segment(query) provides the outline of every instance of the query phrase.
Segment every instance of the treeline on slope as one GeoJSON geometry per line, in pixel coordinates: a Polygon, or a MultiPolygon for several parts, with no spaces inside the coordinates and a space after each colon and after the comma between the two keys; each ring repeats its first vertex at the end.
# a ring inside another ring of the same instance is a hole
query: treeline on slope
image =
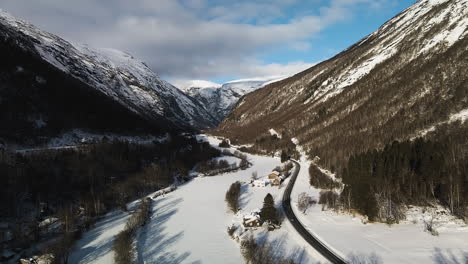
{"type": "Polygon", "coordinates": [[[236,151],[232,152],[224,148],[220,153],[224,156],[228,156],[237,157],[241,161],[238,163],[234,161],[231,165],[226,159],[220,159],[222,160],[217,159],[207,160],[199,163],[195,168],[196,171],[202,173],[206,176],[212,176],[221,174],[229,172],[232,172],[240,170],[244,170],[250,167],[251,163],[248,160],[247,155],[240,152],[236,150],[236,151]]]}
{"type": "Polygon", "coordinates": [[[342,185],[341,184],[330,177],[320,170],[316,165],[312,163],[309,167],[309,184],[317,188],[324,189],[331,189],[338,188],[342,185]]]}
{"type": "MultiPolygon", "coordinates": [[[[212,147],[206,142],[199,142],[193,137],[173,136],[167,142],[142,145],[116,141],[106,141],[77,150],[42,151],[24,155],[8,153],[0,151],[0,185],[2,189],[0,196],[0,215],[4,218],[16,219],[19,227],[29,220],[33,225],[45,217],[54,215],[59,217],[65,232],[82,228],[78,223],[88,226],[95,218],[113,208],[120,207],[125,209],[125,203],[173,183],[175,176],[185,177],[188,171],[198,163],[219,156],[220,152],[212,147]]],[[[12,243],[13,248],[23,248],[31,244],[37,237],[38,232],[17,232],[12,243]]]]}
{"type": "Polygon", "coordinates": [[[352,155],[374,149],[379,149],[396,139],[401,141],[409,138],[417,132],[436,124],[449,120],[451,113],[456,113],[468,107],[467,101],[468,95],[467,69],[468,63],[463,59],[468,53],[466,47],[468,39],[464,39],[452,46],[447,52],[435,55],[429,58],[421,57],[416,58],[404,67],[400,67],[407,58],[402,54],[398,53],[387,62],[377,66],[373,69],[372,74],[367,75],[350,87],[346,88],[340,95],[323,102],[315,104],[313,108],[306,110],[300,119],[293,118],[287,125],[292,128],[302,144],[308,149],[308,153],[312,157],[316,155],[321,158],[321,165],[332,170],[341,171],[345,166],[352,155]]]}
{"type": "MultiPolygon", "coordinates": [[[[280,152],[284,155],[296,159],[298,159],[300,155],[297,151],[294,143],[292,143],[291,138],[284,138],[286,137],[279,138],[275,135],[261,135],[256,138],[253,142],[252,146],[247,147],[243,146],[244,147],[239,148],[240,151],[248,153],[264,155],[273,155],[278,152],[280,152]]],[[[234,138],[230,140],[234,144],[239,144],[244,141],[239,141],[234,138]]]]}
{"type": "MultiPolygon", "coordinates": [[[[405,140],[413,136],[419,131],[450,119],[450,115],[468,108],[468,61],[467,38],[462,39],[445,51],[428,56],[420,56],[408,62],[408,51],[412,51],[419,46],[414,46],[416,36],[406,36],[404,48],[386,61],[377,65],[372,72],[350,86],[342,90],[340,94],[322,102],[317,98],[312,98],[318,102],[307,104],[302,103],[311,98],[304,95],[298,95],[297,99],[289,104],[283,97],[282,91],[294,84],[292,80],[276,87],[271,86],[251,93],[243,99],[243,104],[235,109],[218,128],[219,135],[237,139],[240,144],[252,143],[259,132],[266,132],[271,127],[287,129],[289,134],[297,137],[302,147],[307,150],[310,158],[317,156],[321,158],[321,166],[340,172],[346,165],[350,156],[373,149],[380,149],[393,140],[405,140]],[[281,103],[278,111],[269,111],[269,106],[274,105],[277,99],[281,103]]],[[[313,80],[299,84],[291,90],[292,94],[303,87],[310,95],[320,88],[323,82],[339,73],[342,69],[359,59],[364,61],[361,50],[350,51],[310,69],[314,74],[309,75],[313,80]],[[324,74],[317,74],[323,70],[324,74]]]]}
{"type": "Polygon", "coordinates": [[[384,149],[368,151],[351,156],[342,174],[342,179],[345,187],[341,195],[342,204],[346,207],[356,209],[361,213],[366,215],[372,220],[398,221],[402,216],[398,208],[402,205],[429,205],[436,200],[448,207],[452,213],[462,218],[468,217],[468,151],[466,139],[466,130],[462,129],[447,135],[441,132],[441,136],[436,140],[418,138],[413,141],[394,142],[386,145],[384,149]]]}

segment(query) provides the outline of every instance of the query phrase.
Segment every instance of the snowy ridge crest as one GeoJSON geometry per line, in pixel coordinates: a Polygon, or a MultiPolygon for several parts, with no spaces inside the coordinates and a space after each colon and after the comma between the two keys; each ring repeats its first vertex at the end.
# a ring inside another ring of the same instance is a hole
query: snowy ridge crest
{"type": "Polygon", "coordinates": [[[200,101],[204,104],[205,108],[209,110],[209,112],[214,114],[218,122],[222,121],[230,112],[234,106],[239,100],[241,97],[274,82],[284,79],[287,76],[273,76],[269,77],[263,77],[247,79],[243,79],[230,81],[221,85],[206,81],[201,81],[197,80],[188,82],[189,86],[180,86],[179,88],[200,101]]]}
{"type": "Polygon", "coordinates": [[[4,11],[0,11],[0,23],[10,29],[16,34],[20,33],[23,37],[15,36],[9,36],[24,42],[18,45],[27,51],[38,54],[41,58],[61,71],[68,74],[105,94],[125,107],[149,120],[155,120],[159,118],[164,118],[181,128],[205,128],[214,125],[214,118],[203,107],[200,103],[175,87],[159,78],[150,68],[127,53],[112,49],[94,49],[88,46],[69,42],[57,36],[41,30],[26,22],[16,19],[4,11]],[[35,50],[29,50],[32,44],[35,50]]]}

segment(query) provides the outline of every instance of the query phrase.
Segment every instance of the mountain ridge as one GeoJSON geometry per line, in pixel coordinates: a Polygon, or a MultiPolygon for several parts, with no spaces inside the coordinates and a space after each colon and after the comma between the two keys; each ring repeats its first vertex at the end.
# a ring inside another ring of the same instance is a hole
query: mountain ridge
{"type": "MultiPolygon", "coordinates": [[[[73,112],[75,118],[80,115],[79,102],[73,102],[79,97],[67,96],[65,89],[72,93],[80,93],[91,101],[96,100],[96,107],[103,98],[115,108],[116,112],[128,117],[125,122],[136,122],[134,131],[141,127],[151,127],[162,132],[173,130],[195,131],[213,126],[215,121],[199,102],[160,78],[143,63],[126,53],[110,49],[94,49],[89,46],[71,43],[57,36],[41,30],[31,24],[15,18],[4,11],[0,11],[0,42],[5,60],[1,77],[3,81],[0,91],[3,98],[2,102],[6,104],[9,98],[20,100],[27,98],[30,102],[20,102],[27,105],[28,111],[20,107],[22,122],[18,121],[18,127],[9,129],[1,134],[24,133],[19,131],[34,129],[31,120],[41,119],[45,130],[49,126],[48,122],[58,117],[57,110],[33,111],[32,108],[53,108],[55,104],[63,104],[58,97],[46,103],[39,101],[59,95],[71,102],[63,112],[73,112]],[[23,97],[19,95],[18,87],[24,88],[23,97]],[[21,79],[31,82],[25,85],[21,79]],[[75,109],[68,109],[74,104],[75,109]],[[16,62],[15,57],[22,59],[16,62]],[[16,54],[11,56],[8,52],[16,54]],[[58,85],[53,88],[51,84],[58,85]]],[[[57,122],[54,126],[59,130],[82,127],[61,127],[57,122]]],[[[104,110],[96,108],[91,115],[99,115],[104,110]]],[[[118,118],[114,119],[112,127],[119,128],[118,118]]],[[[62,123],[73,123],[73,120],[67,121],[65,116],[61,116],[62,123]]],[[[107,118],[103,113],[99,120],[103,121],[107,118]]],[[[80,116],[81,121],[86,124],[86,117],[80,116]]],[[[3,121],[12,119],[4,116],[3,121]]],[[[13,111],[11,104],[7,110],[13,111]]],[[[111,110],[106,115],[114,115],[111,110]]],[[[127,130],[131,130],[132,125],[128,125],[127,130]]]]}
{"type": "Polygon", "coordinates": [[[191,96],[195,98],[203,104],[207,110],[215,116],[218,122],[221,122],[230,112],[239,99],[245,95],[267,85],[281,80],[285,78],[284,76],[271,76],[267,77],[263,77],[244,79],[234,80],[221,84],[204,81],[196,80],[188,82],[186,85],[180,85],[179,89],[184,91],[191,96]]]}
{"type": "MultiPolygon", "coordinates": [[[[454,114],[468,108],[466,91],[467,85],[466,60],[461,59],[466,55],[467,1],[420,1],[387,22],[374,32],[334,57],[282,81],[269,85],[242,98],[231,113],[214,132],[246,142],[254,141],[259,131],[264,135],[268,135],[270,127],[288,136],[287,138],[296,137],[309,151],[311,155],[321,154],[332,161],[328,165],[337,163],[332,150],[325,150],[326,146],[341,145],[345,143],[340,137],[343,132],[353,134],[352,138],[366,145],[359,137],[371,137],[372,147],[381,147],[390,140],[410,138],[425,128],[448,119],[450,114],[454,114]],[[398,119],[406,117],[399,125],[398,119]]],[[[339,154],[341,160],[360,148],[356,146],[339,154]]]]}

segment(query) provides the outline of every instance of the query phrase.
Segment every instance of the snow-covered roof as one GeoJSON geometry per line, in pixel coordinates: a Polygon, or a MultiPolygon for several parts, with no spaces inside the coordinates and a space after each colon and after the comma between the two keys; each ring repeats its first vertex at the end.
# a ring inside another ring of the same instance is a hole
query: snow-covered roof
{"type": "Polygon", "coordinates": [[[262,185],[267,183],[267,181],[265,180],[254,180],[254,182],[252,182],[256,185],[258,184],[262,185]]]}

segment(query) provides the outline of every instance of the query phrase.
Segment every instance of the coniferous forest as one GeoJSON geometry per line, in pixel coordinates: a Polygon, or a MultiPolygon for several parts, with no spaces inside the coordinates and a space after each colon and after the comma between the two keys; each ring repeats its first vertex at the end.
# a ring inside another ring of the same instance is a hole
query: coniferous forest
{"type": "Polygon", "coordinates": [[[445,136],[442,130],[439,136],[431,139],[418,138],[412,141],[395,142],[388,144],[382,149],[369,151],[351,156],[342,174],[342,179],[345,186],[340,198],[345,207],[357,209],[361,213],[367,215],[371,220],[376,219],[391,221],[398,221],[401,216],[399,209],[401,205],[418,205],[425,206],[437,200],[444,205],[454,214],[462,218],[467,217],[468,213],[468,159],[464,132],[461,130],[456,133],[452,132],[450,136],[445,136]]]}
{"type": "MultiPolygon", "coordinates": [[[[73,149],[36,151],[29,153],[13,153],[0,150],[0,184],[2,188],[0,195],[0,212],[3,217],[18,219],[18,223],[31,221],[31,226],[35,226],[37,222],[52,215],[66,219],[63,233],[67,233],[86,230],[97,218],[112,209],[118,207],[126,210],[126,203],[139,198],[173,183],[175,179],[184,180],[189,170],[193,168],[197,163],[211,159],[220,155],[220,151],[213,148],[206,142],[198,142],[194,137],[174,136],[165,142],[155,142],[151,144],[138,144],[126,142],[105,140],[96,144],[86,145],[73,149]]],[[[30,243],[37,238],[37,232],[18,232],[13,243],[20,247],[25,243],[30,243]]]]}

